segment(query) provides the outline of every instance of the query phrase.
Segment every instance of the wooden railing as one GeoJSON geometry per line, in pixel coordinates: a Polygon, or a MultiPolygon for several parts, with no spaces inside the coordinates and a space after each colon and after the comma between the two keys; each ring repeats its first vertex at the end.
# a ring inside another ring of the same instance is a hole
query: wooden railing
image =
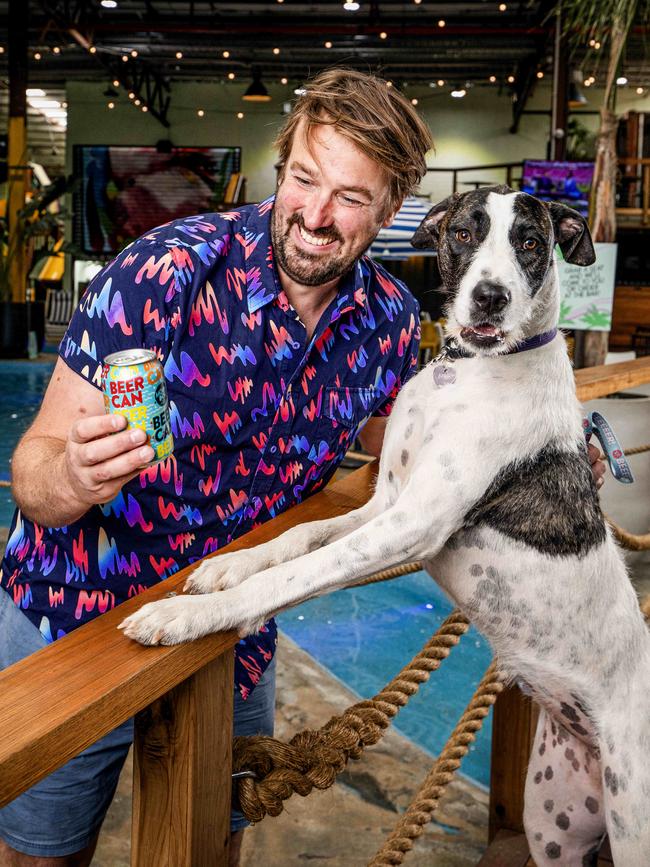
{"type": "MultiPolygon", "coordinates": [[[[238,638],[232,633],[211,635],[191,643],[168,647],[145,648],[127,639],[116,628],[121,619],[145,603],[182,590],[186,569],[0,673],[0,807],[130,717],[136,715],[132,841],[131,863],[136,867],[212,867],[226,863],[230,798],[233,674],[233,648],[238,638]]],[[[520,830],[524,778],[530,740],[532,709],[511,690],[497,703],[495,717],[491,835],[501,829],[520,830]]],[[[232,551],[266,541],[298,523],[335,516],[361,506],[371,494],[375,466],[368,465],[227,547],[232,551]]],[[[650,381],[650,358],[576,372],[579,397],[586,400],[650,381]]]]}

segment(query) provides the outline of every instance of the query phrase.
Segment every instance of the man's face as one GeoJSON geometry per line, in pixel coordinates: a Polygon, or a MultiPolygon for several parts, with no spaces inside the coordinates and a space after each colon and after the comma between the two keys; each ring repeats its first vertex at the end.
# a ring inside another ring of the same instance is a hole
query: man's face
{"type": "Polygon", "coordinates": [[[388,179],[383,169],[329,125],[313,127],[307,143],[300,125],[296,130],[290,154],[279,183],[272,215],[272,239],[277,265],[290,279],[304,286],[320,286],[329,283],[345,274],[367,249],[383,225],[391,225],[395,212],[387,213],[388,179]]]}

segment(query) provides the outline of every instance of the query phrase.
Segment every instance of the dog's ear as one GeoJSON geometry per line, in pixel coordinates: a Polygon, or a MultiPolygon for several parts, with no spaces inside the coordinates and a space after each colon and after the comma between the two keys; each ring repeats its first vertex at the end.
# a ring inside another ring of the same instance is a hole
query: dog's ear
{"type": "Polygon", "coordinates": [[[432,207],[424,218],[411,239],[411,245],[417,249],[437,249],[439,237],[439,226],[447,211],[452,202],[458,197],[458,194],[454,194],[432,207]]]}
{"type": "Polygon", "coordinates": [[[582,266],[592,265],[596,259],[595,251],[586,219],[575,210],[559,202],[550,202],[548,207],[554,229],[555,239],[561,248],[564,259],[570,263],[582,266]]]}

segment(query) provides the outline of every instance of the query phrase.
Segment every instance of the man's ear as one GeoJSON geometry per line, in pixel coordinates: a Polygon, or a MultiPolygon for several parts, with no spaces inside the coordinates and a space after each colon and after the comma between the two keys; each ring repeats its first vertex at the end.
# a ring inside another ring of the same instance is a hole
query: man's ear
{"type": "Polygon", "coordinates": [[[432,207],[423,220],[411,239],[411,245],[417,249],[437,249],[439,237],[439,227],[452,202],[458,197],[458,193],[453,195],[445,199],[432,207]]]}
{"type": "Polygon", "coordinates": [[[556,240],[560,247],[565,261],[582,266],[588,266],[595,262],[596,256],[587,220],[575,210],[559,202],[547,203],[553,226],[556,240]]]}

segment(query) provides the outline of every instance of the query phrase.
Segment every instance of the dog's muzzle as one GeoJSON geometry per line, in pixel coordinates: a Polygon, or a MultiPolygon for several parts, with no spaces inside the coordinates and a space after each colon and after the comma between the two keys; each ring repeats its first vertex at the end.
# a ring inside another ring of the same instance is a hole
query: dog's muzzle
{"type": "Polygon", "coordinates": [[[476,346],[490,346],[500,343],[504,338],[504,333],[498,327],[503,320],[504,312],[511,299],[510,292],[500,283],[488,280],[482,280],[476,284],[471,295],[471,316],[472,324],[465,327],[461,330],[461,338],[476,346]]]}

